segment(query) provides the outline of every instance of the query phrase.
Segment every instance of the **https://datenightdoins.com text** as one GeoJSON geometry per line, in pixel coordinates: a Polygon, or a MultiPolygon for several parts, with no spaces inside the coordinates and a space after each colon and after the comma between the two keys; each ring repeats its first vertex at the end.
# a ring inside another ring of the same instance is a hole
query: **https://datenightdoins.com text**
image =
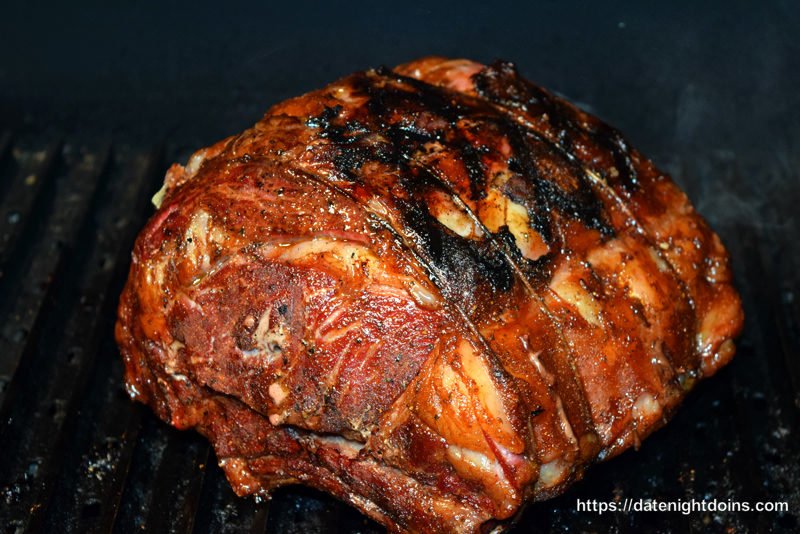
{"type": "Polygon", "coordinates": [[[713,499],[703,500],[692,499],[684,500],[680,499],[668,501],[649,498],[622,498],[617,500],[603,501],[595,499],[576,499],[576,511],[585,512],[600,514],[608,513],[659,512],[677,512],[685,515],[700,512],[789,512],[788,502],[773,501],[759,502],[713,499]]]}

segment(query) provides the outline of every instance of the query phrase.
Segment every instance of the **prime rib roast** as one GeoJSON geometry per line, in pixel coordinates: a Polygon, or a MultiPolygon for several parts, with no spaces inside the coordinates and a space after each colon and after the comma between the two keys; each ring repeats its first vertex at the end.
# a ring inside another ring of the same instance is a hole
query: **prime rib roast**
{"type": "Polygon", "coordinates": [[[581,476],[588,465],[633,447],[666,421],[689,390],[731,360],[743,317],[724,247],[681,190],[613,128],[519,76],[512,64],[426,58],[393,69],[383,68],[353,74],[322,89],[275,105],[254,127],[193,154],[186,166],[172,165],[154,202],[160,207],[136,240],[129,277],[119,308],[116,335],[125,363],[127,391],[172,425],[207,435],[236,494],[268,496],[273,487],[298,483],[316,487],[345,500],[393,531],[483,532],[508,525],[527,502],[553,497],[581,476]]]}

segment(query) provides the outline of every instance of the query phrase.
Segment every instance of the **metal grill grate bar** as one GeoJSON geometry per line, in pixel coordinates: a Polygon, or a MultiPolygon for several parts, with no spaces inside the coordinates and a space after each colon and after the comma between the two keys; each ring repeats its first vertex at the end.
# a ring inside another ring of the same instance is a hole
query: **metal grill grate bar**
{"type": "Polygon", "coordinates": [[[37,157],[36,165],[26,173],[18,177],[11,185],[0,210],[3,216],[0,220],[0,294],[7,294],[10,286],[16,283],[22,271],[20,256],[27,257],[36,241],[32,236],[45,220],[49,205],[53,202],[55,173],[61,160],[61,143],[55,143],[37,157]]]}
{"type": "Polygon", "coordinates": [[[10,131],[5,131],[0,134],[0,202],[3,199],[7,190],[13,182],[13,175],[15,174],[14,165],[14,160],[11,156],[13,142],[13,138],[10,131]]]}
{"type": "MultiPolygon", "coordinates": [[[[112,327],[117,294],[108,290],[116,268],[123,276],[132,239],[138,229],[139,220],[123,225],[123,232],[103,238],[97,231],[99,222],[111,228],[111,222],[84,217],[83,223],[76,222],[79,231],[74,234],[74,251],[67,255],[69,259],[62,282],[53,286],[53,306],[41,327],[41,336],[31,336],[23,358],[11,385],[25,392],[26,402],[6,403],[0,447],[9,454],[28,459],[32,468],[25,488],[18,497],[18,505],[7,519],[15,524],[36,527],[40,522],[63,457],[59,452],[76,421],[75,401],[80,396],[98,351],[99,341],[112,327]]],[[[139,182],[131,180],[118,182],[127,187],[128,196],[107,198],[105,188],[97,188],[91,198],[89,213],[96,215],[105,209],[111,219],[117,205],[130,206],[140,214],[147,199],[139,182]]],[[[103,174],[106,150],[97,159],[95,174],[103,174]]]]}
{"type": "Polygon", "coordinates": [[[96,246],[80,265],[87,273],[81,293],[84,297],[84,305],[92,316],[103,318],[84,332],[76,325],[76,330],[66,329],[67,335],[79,335],[79,358],[76,363],[78,370],[71,383],[62,384],[63,389],[74,392],[65,403],[65,417],[71,425],[62,427],[55,445],[68,460],[57,466],[58,480],[48,486],[48,492],[41,500],[49,506],[40,519],[47,525],[71,524],[75,532],[97,531],[97,526],[110,525],[113,520],[131,457],[132,447],[127,438],[138,429],[141,411],[132,409],[130,401],[122,390],[121,368],[113,338],[113,326],[118,295],[127,272],[129,254],[135,236],[146,216],[149,196],[162,172],[161,151],[156,148],[145,157],[121,158],[115,166],[109,188],[91,226],[96,236],[96,246]],[[120,216],[119,206],[127,206],[131,213],[120,216]],[[54,490],[58,483],[66,492],[54,490]]]}
{"type": "MultiPolygon", "coordinates": [[[[10,385],[4,390],[0,389],[0,416],[5,416],[18,383],[13,377],[20,362],[26,353],[35,350],[42,333],[42,320],[56,303],[55,291],[60,287],[67,257],[72,254],[79,229],[99,201],[96,190],[107,155],[101,154],[102,161],[98,161],[91,154],[77,162],[74,171],[59,181],[55,194],[69,199],[57,203],[53,209],[39,215],[41,232],[25,235],[30,254],[12,253],[16,265],[13,271],[23,271],[25,275],[15,275],[14,284],[5,291],[7,299],[0,307],[0,317],[4,318],[4,335],[0,341],[2,352],[0,359],[0,375],[10,385]]],[[[27,217],[38,217],[34,212],[27,217]]],[[[0,435],[4,426],[0,423],[0,435]]]]}

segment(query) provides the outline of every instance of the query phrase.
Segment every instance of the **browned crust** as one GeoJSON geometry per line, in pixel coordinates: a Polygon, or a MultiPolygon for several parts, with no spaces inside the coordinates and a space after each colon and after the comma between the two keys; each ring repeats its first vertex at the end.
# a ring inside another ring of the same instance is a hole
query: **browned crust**
{"type": "Polygon", "coordinates": [[[592,461],[616,456],[662,426],[698,379],[711,375],[730,360],[743,318],[723,246],[676,185],[607,125],[518,76],[511,64],[480,65],[469,61],[426,58],[394,69],[358,73],[321,90],[274,106],[254,128],[198,152],[186,167],[174,165],[167,174],[161,207],[139,236],[119,308],[116,336],[125,361],[128,392],[178,428],[195,428],[210,439],[235,490],[242,496],[297,482],[315,486],[348,501],[394,531],[472,532],[510,520],[526,501],[545,499],[563,491],[592,461]]]}

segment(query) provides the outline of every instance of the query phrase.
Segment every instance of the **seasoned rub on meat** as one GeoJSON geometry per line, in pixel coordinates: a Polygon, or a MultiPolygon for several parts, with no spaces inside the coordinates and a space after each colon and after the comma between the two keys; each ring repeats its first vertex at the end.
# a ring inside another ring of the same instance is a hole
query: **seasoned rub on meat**
{"type": "Polygon", "coordinates": [[[185,167],[173,165],[157,198],[160,206],[136,241],[129,278],[120,303],[116,335],[125,362],[127,391],[177,428],[193,428],[208,437],[236,493],[266,495],[278,485],[308,484],[342,498],[394,531],[479,532],[507,524],[526,502],[558,495],[592,463],[629,449],[663,424],[697,380],[711,375],[731,359],[743,318],[723,245],[675,184],[609,126],[519,76],[512,64],[427,58],[398,67],[356,73],[322,89],[274,106],[253,128],[196,153],[185,167]]]}

